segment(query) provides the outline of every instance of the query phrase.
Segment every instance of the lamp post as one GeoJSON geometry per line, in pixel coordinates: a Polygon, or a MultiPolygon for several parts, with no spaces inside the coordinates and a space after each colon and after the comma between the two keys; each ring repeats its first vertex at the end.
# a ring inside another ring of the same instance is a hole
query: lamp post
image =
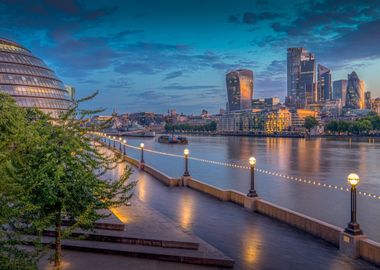
{"type": "Polygon", "coordinates": [[[185,148],[187,149],[184,149],[185,166],[185,170],[183,176],[185,177],[190,176],[188,169],[188,163],[189,149],[185,148]]]}
{"type": "Polygon", "coordinates": [[[119,149],[120,153],[122,149],[121,142],[122,144],[122,137],[119,137],[119,149]]]}
{"type": "Polygon", "coordinates": [[[110,150],[111,146],[111,136],[108,136],[108,147],[110,150]]]}
{"type": "Polygon", "coordinates": [[[350,174],[349,174],[347,179],[349,184],[351,187],[351,219],[348,225],[345,229],[345,232],[352,235],[360,235],[362,234],[362,230],[361,230],[359,225],[356,220],[356,187],[360,181],[359,175],[352,173],[350,174]]]}
{"type": "Polygon", "coordinates": [[[117,137],[113,136],[113,148],[115,148],[115,144],[116,138],[117,137]]]}
{"type": "Polygon", "coordinates": [[[256,197],[258,196],[254,185],[255,175],[254,168],[255,170],[256,159],[254,157],[250,157],[249,160],[250,168],[251,186],[251,187],[248,194],[246,195],[249,197],[256,197]]]}
{"type": "Polygon", "coordinates": [[[143,164],[144,162],[144,143],[140,143],[141,154],[141,158],[140,163],[143,164]]]}
{"type": "Polygon", "coordinates": [[[123,154],[126,155],[126,141],[124,138],[123,143],[123,154]]]}

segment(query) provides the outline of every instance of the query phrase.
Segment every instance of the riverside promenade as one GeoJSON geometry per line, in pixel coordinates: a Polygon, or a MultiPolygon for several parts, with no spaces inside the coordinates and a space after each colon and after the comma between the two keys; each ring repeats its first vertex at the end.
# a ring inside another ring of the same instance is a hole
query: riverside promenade
{"type": "MultiPolygon", "coordinates": [[[[138,180],[138,184],[135,190],[135,194],[139,199],[168,217],[188,231],[198,236],[218,249],[236,261],[234,269],[331,269],[337,270],[356,269],[380,269],[375,266],[360,259],[355,260],[345,256],[334,246],[327,242],[281,222],[251,211],[231,202],[224,202],[210,196],[186,187],[168,187],[144,171],[135,168],[130,180],[138,180]]],[[[122,172],[125,164],[120,164],[107,176],[114,177],[122,172]]]]}

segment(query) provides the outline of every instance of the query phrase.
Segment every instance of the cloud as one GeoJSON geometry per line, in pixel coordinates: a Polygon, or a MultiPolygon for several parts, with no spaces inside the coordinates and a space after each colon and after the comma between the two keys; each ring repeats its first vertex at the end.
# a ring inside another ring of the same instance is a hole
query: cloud
{"type": "Polygon", "coordinates": [[[182,71],[175,71],[173,72],[167,73],[164,79],[164,80],[168,80],[176,78],[181,76],[182,75],[182,71]]]}
{"type": "Polygon", "coordinates": [[[177,90],[194,90],[205,89],[209,89],[220,88],[220,86],[214,85],[181,85],[177,83],[173,84],[172,84],[162,87],[162,89],[177,90]]]}
{"type": "Polygon", "coordinates": [[[241,15],[230,15],[228,18],[228,22],[233,23],[242,23],[250,25],[254,25],[260,22],[265,21],[270,21],[277,18],[281,17],[282,16],[278,13],[272,12],[264,12],[258,13],[250,12],[246,12],[241,15]]]}

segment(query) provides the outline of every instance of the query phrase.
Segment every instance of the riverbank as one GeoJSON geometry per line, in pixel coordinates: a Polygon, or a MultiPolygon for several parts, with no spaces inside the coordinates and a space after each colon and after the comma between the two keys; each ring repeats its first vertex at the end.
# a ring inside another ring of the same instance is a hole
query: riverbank
{"type": "MultiPolygon", "coordinates": [[[[304,133],[275,133],[253,132],[179,132],[179,131],[174,134],[183,135],[206,136],[225,136],[248,137],[261,137],[266,138],[264,137],[273,138],[334,138],[338,139],[347,138],[380,138],[380,133],[368,134],[359,135],[351,134],[328,134],[314,135],[308,136],[304,133]]],[[[172,135],[167,132],[162,134],[172,135]]]]}
{"type": "MultiPolygon", "coordinates": [[[[332,245],[313,236],[278,221],[266,217],[258,212],[251,212],[237,203],[239,199],[235,197],[236,202],[221,201],[219,196],[215,197],[212,193],[218,194],[224,191],[200,182],[191,184],[192,188],[184,187],[171,187],[163,185],[159,182],[169,182],[170,177],[149,166],[148,175],[145,171],[146,166],[143,171],[137,169],[132,177],[140,182],[135,193],[140,199],[171,218],[187,230],[192,231],[234,259],[236,263],[236,269],[320,269],[320,265],[335,265],[339,269],[378,269],[362,260],[352,260],[342,254],[332,245]],[[163,178],[157,182],[156,176],[163,178]],[[151,172],[154,176],[150,176],[151,172]]],[[[138,160],[127,158],[132,163],[138,165],[138,160]]],[[[302,225],[302,220],[298,220],[298,224],[302,225]]],[[[279,217],[287,215],[279,213],[279,217]]],[[[177,186],[181,183],[178,179],[177,186]]],[[[246,197],[242,193],[240,197],[246,197]]],[[[336,239],[332,241],[336,245],[336,239]]],[[[314,228],[312,224],[310,228],[314,228]]]]}

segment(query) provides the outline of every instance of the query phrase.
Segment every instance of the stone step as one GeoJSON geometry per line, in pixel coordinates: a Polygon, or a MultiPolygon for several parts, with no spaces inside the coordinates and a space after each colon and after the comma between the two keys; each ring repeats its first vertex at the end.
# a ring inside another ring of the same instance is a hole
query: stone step
{"type": "MultiPolygon", "coordinates": [[[[206,244],[200,246],[199,250],[180,249],[172,248],[166,248],[151,246],[134,245],[106,242],[91,241],[85,240],[62,240],[62,249],[83,251],[96,253],[111,254],[123,256],[151,259],[198,265],[212,266],[224,268],[233,268],[234,262],[232,259],[226,256],[216,249],[206,244]]],[[[42,244],[50,244],[55,241],[53,237],[44,236],[41,240],[42,244]]],[[[36,237],[27,237],[26,242],[32,242],[36,237]]]]}
{"type": "MultiPolygon", "coordinates": [[[[194,241],[190,241],[184,238],[187,241],[182,241],[170,239],[160,239],[159,236],[153,238],[143,237],[136,237],[136,234],[129,234],[128,231],[119,231],[105,230],[97,229],[93,231],[85,231],[80,229],[76,229],[72,234],[73,237],[84,237],[85,240],[92,241],[96,241],[116,243],[134,245],[152,246],[156,247],[169,248],[186,249],[197,250],[199,247],[199,243],[194,241]]],[[[44,231],[43,236],[55,237],[55,232],[53,229],[49,229],[44,231]]],[[[64,227],[61,229],[65,229],[64,227]]]]}

